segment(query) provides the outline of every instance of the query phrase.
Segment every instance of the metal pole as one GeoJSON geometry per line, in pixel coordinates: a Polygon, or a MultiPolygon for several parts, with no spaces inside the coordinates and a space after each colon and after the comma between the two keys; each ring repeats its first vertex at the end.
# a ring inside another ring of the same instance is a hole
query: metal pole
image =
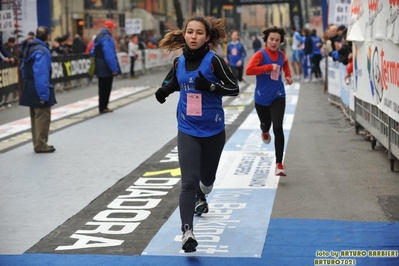
{"type": "Polygon", "coordinates": [[[68,4],[69,0],[67,0],[65,1],[66,5],[65,8],[65,12],[66,20],[65,18],[66,26],[66,32],[68,35],[69,31],[69,8],[68,4]]]}

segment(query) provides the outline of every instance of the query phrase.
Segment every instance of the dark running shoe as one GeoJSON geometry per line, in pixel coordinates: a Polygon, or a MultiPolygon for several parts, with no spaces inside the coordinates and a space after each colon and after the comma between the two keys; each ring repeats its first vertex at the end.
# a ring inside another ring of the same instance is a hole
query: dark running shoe
{"type": "Polygon", "coordinates": [[[209,208],[205,197],[196,197],[195,212],[196,215],[200,216],[204,213],[208,213],[209,212],[209,208]]]}
{"type": "Polygon", "coordinates": [[[182,238],[182,249],[183,249],[185,253],[194,252],[196,251],[196,248],[198,244],[193,233],[193,229],[187,224],[185,224],[183,228],[184,228],[184,232],[182,238]]]}

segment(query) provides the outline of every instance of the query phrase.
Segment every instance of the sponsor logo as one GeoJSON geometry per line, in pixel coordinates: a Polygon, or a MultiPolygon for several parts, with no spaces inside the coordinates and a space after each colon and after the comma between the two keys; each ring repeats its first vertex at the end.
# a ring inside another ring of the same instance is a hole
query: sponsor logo
{"type": "Polygon", "coordinates": [[[376,100],[377,104],[381,102],[384,95],[384,90],[388,90],[388,85],[391,84],[395,86],[399,87],[399,61],[395,61],[387,60],[385,57],[386,53],[383,47],[380,52],[377,46],[376,48],[375,46],[374,51],[370,45],[368,48],[367,62],[367,66],[372,96],[376,100]]]}

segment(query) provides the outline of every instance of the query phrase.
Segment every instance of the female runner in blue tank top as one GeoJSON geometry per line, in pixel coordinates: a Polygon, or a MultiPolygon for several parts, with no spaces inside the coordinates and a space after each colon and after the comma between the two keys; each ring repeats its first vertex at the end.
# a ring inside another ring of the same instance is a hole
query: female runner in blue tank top
{"type": "Polygon", "coordinates": [[[195,212],[202,214],[209,210],[204,196],[211,192],[220,158],[225,142],[225,134],[224,113],[222,102],[222,96],[238,96],[239,90],[236,79],[223,59],[211,51],[217,49],[219,41],[226,37],[225,29],[227,24],[226,19],[215,19],[196,16],[187,19],[182,30],[175,30],[167,33],[158,46],[170,51],[183,48],[183,55],[174,60],[174,66],[162,86],[155,94],[157,100],[161,103],[165,103],[165,98],[175,91],[180,91],[180,96],[177,108],[178,134],[177,138],[179,161],[181,172],[181,189],[179,203],[181,222],[181,229],[183,233],[182,242],[182,249],[186,252],[196,251],[197,242],[193,233],[193,221],[195,212]]]}
{"type": "Polygon", "coordinates": [[[266,43],[266,47],[260,51],[256,52],[250,60],[246,69],[246,75],[256,75],[256,85],[254,97],[255,101],[255,106],[260,122],[260,127],[262,131],[261,136],[264,143],[269,144],[271,140],[271,136],[269,132],[271,126],[273,123],[273,131],[275,138],[275,149],[276,163],[275,174],[281,176],[286,176],[283,164],[284,138],[283,125],[283,121],[285,109],[285,87],[282,81],[281,71],[284,71],[286,80],[288,85],[293,84],[288,61],[284,53],[279,50],[281,40],[285,40],[285,30],[274,26],[263,30],[263,39],[266,43]]]}

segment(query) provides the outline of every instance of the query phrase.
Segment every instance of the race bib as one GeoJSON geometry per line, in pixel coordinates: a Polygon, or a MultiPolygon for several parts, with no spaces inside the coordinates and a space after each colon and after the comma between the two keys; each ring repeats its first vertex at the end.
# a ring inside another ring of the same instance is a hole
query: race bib
{"type": "Polygon", "coordinates": [[[187,93],[187,116],[202,116],[202,94],[192,93],[187,93]]]}
{"type": "Polygon", "coordinates": [[[270,76],[271,79],[273,80],[277,80],[279,79],[280,65],[278,65],[276,70],[271,71],[270,76]]]}
{"type": "Polygon", "coordinates": [[[236,56],[238,53],[237,49],[234,47],[233,49],[232,47],[231,54],[234,56],[236,56]]]}

